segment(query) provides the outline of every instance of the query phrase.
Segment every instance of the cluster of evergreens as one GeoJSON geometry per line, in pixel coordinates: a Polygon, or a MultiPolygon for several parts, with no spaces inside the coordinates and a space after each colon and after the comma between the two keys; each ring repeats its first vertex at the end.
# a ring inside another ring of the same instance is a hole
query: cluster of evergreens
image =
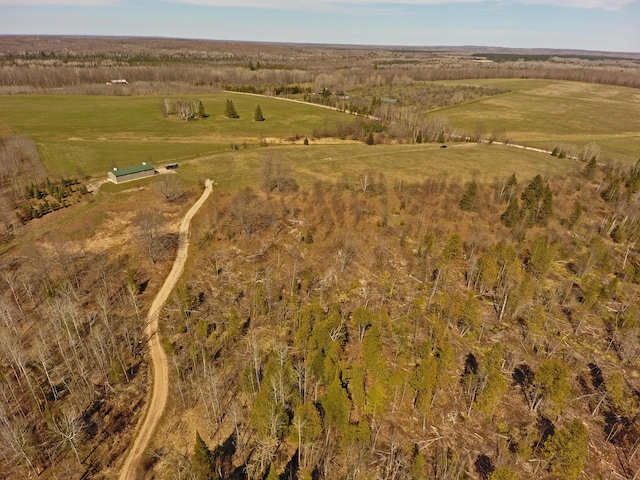
{"type": "Polygon", "coordinates": [[[87,186],[82,184],[76,179],[66,179],[62,178],[59,182],[51,182],[49,178],[46,178],[45,182],[41,184],[32,183],[24,187],[24,198],[18,202],[18,216],[23,223],[36,218],[40,218],[47,214],[69,206],[75,203],[76,197],[88,194],[87,186]],[[30,200],[38,200],[35,204],[30,200]],[[75,199],[70,202],[70,197],[75,199]]]}
{"type": "MultiPolygon", "coordinates": [[[[553,194],[548,184],[545,185],[541,176],[537,175],[529,185],[525,188],[520,197],[520,202],[515,194],[510,195],[508,206],[506,210],[501,217],[502,222],[509,227],[520,225],[530,228],[537,224],[544,225],[551,216],[553,211],[553,194]]],[[[508,189],[514,191],[517,187],[517,180],[515,174],[509,178],[507,185],[508,189]]],[[[467,191],[461,202],[461,209],[465,206],[464,202],[469,195],[467,191]]]]}

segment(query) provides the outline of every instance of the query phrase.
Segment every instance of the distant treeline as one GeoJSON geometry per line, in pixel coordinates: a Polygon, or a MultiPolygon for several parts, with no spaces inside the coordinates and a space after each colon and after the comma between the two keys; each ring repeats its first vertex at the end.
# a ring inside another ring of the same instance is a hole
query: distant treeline
{"type": "Polygon", "coordinates": [[[359,88],[413,82],[502,78],[532,78],[577,81],[640,88],[640,59],[636,54],[616,55],[542,51],[538,53],[482,53],[429,51],[351,47],[339,48],[276,44],[257,44],[237,42],[205,42],[164,39],[93,39],[61,38],[54,49],[46,38],[0,37],[0,87],[4,87],[2,93],[29,93],[33,90],[62,89],[60,93],[131,95],[186,93],[212,88],[241,89],[250,93],[260,93],[260,89],[278,95],[296,93],[276,90],[297,85],[316,93],[325,87],[334,92],[349,92],[359,88]],[[105,86],[107,81],[126,77],[129,85],[105,86]],[[477,62],[480,57],[494,62],[477,62]]]}
{"type": "MultiPolygon", "coordinates": [[[[63,90],[58,93],[105,94],[110,93],[115,95],[164,94],[169,87],[174,91],[181,86],[190,89],[218,87],[233,89],[250,85],[257,89],[261,87],[310,83],[322,85],[325,77],[337,74],[296,69],[286,70],[267,69],[251,70],[246,67],[222,66],[215,68],[192,65],[175,65],[156,66],[123,66],[111,67],[103,66],[89,67],[32,65],[0,67],[0,87],[11,87],[12,92],[17,89],[21,93],[29,93],[29,89],[66,89],[73,88],[77,90],[63,90]],[[114,78],[126,78],[130,85],[124,86],[104,86],[105,82],[114,78]]],[[[399,77],[417,81],[470,80],[500,78],[531,78],[574,81],[640,88],[640,76],[635,69],[614,69],[565,66],[544,68],[539,66],[526,68],[512,66],[507,63],[486,64],[463,67],[406,67],[376,68],[372,66],[351,71],[345,78],[345,91],[360,85],[374,85],[393,84],[399,77]]]]}
{"type": "Polygon", "coordinates": [[[473,53],[472,57],[483,58],[496,62],[533,61],[552,61],[555,59],[578,59],[592,61],[629,61],[638,62],[638,60],[630,57],[598,55],[574,54],[533,54],[511,53],[473,53]]]}

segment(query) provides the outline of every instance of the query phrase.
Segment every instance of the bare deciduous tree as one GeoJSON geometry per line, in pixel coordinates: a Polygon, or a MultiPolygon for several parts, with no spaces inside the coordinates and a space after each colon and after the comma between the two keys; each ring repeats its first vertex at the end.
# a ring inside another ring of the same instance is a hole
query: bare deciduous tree
{"type": "Polygon", "coordinates": [[[268,192],[276,191],[279,192],[295,191],[298,189],[298,185],[292,175],[291,167],[278,158],[268,156],[263,162],[261,170],[261,176],[263,188],[268,192]]]}
{"type": "Polygon", "coordinates": [[[167,202],[174,203],[186,199],[186,192],[176,174],[166,174],[161,176],[155,185],[158,192],[167,202]]]}
{"type": "Polygon", "coordinates": [[[58,413],[53,413],[50,417],[48,423],[49,430],[55,443],[56,440],[60,446],[66,443],[70,446],[79,464],[82,464],[78,450],[78,445],[82,438],[82,434],[84,426],[81,418],[74,409],[64,410],[58,413]]]}
{"type": "Polygon", "coordinates": [[[359,179],[360,187],[362,191],[363,195],[367,196],[366,195],[367,191],[370,185],[372,180],[370,171],[366,170],[360,174],[359,179]]]}
{"type": "Polygon", "coordinates": [[[163,257],[168,246],[167,238],[164,234],[162,227],[162,218],[159,213],[152,211],[143,211],[137,217],[135,222],[138,232],[138,237],[140,241],[140,247],[152,262],[156,263],[163,257]]]}

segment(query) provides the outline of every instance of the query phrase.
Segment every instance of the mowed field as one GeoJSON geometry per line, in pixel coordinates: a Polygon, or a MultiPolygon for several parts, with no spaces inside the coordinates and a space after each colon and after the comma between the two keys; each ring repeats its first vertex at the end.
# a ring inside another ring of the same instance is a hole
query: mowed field
{"type": "Polygon", "coordinates": [[[438,144],[409,145],[379,145],[351,144],[290,145],[272,146],[244,152],[226,152],[186,163],[180,174],[193,180],[210,176],[220,185],[233,189],[248,185],[260,185],[262,164],[267,160],[283,163],[292,169],[294,178],[302,187],[310,187],[317,180],[335,183],[343,181],[357,186],[361,174],[366,170],[375,175],[383,173],[389,187],[436,178],[463,183],[474,179],[480,182],[491,182],[516,172],[520,178],[530,178],[538,174],[549,175],[575,170],[575,161],[562,159],[539,153],[514,149],[509,147],[459,143],[449,144],[448,149],[440,149],[438,144]]]}
{"type": "Polygon", "coordinates": [[[186,122],[175,117],[164,117],[161,112],[161,102],[166,97],[144,96],[127,97],[121,96],[0,96],[0,125],[14,134],[27,136],[36,142],[45,165],[52,175],[95,175],[117,166],[122,167],[147,161],[157,164],[228,150],[233,143],[242,146],[257,146],[261,140],[311,134],[314,129],[322,129],[342,119],[352,121],[351,117],[326,109],[273,99],[231,94],[198,95],[209,118],[186,122]],[[232,99],[240,119],[228,119],[223,115],[227,99],[232,99]],[[261,106],[266,122],[254,122],[254,112],[257,105],[261,106]]]}
{"type": "Polygon", "coordinates": [[[511,142],[551,150],[558,144],[572,145],[579,148],[586,144],[595,143],[601,147],[602,156],[623,162],[636,162],[640,157],[640,89],[604,85],[550,80],[503,79],[499,80],[475,80],[471,82],[441,82],[450,84],[465,83],[509,89],[510,93],[492,97],[483,98],[472,103],[438,110],[429,114],[445,116],[451,125],[471,132],[479,125],[483,126],[487,135],[495,128],[502,128],[511,142]]]}
{"type": "MultiPolygon", "coordinates": [[[[181,178],[192,184],[209,177],[230,188],[260,183],[260,167],[266,158],[284,162],[294,170],[296,179],[302,185],[311,185],[316,179],[357,181],[357,176],[365,169],[383,173],[389,181],[417,181],[437,175],[465,182],[473,178],[488,182],[515,172],[523,179],[539,173],[550,174],[575,169],[573,161],[539,153],[495,145],[450,143],[446,150],[435,144],[401,144],[368,146],[358,142],[311,139],[313,131],[333,130],[339,122],[347,124],[356,120],[353,116],[314,106],[277,99],[229,93],[196,96],[203,102],[208,118],[189,122],[161,115],[161,96],[0,96],[0,129],[33,138],[52,177],[61,175],[99,178],[114,166],[122,167],[147,161],[157,166],[176,161],[181,164],[181,178]],[[228,119],[223,115],[227,98],[233,100],[240,119],[228,119]],[[258,104],[267,121],[254,122],[254,112],[258,104]],[[300,138],[311,138],[310,145],[303,145],[300,138]],[[239,150],[232,150],[230,145],[239,145],[239,150]]],[[[487,134],[497,128],[503,129],[511,142],[548,149],[560,144],[580,146],[593,142],[601,146],[603,155],[624,162],[632,162],[640,158],[640,93],[635,89],[570,82],[535,80],[482,80],[469,83],[510,89],[510,93],[432,112],[426,115],[445,116],[452,128],[471,132],[481,124],[487,134]]]]}

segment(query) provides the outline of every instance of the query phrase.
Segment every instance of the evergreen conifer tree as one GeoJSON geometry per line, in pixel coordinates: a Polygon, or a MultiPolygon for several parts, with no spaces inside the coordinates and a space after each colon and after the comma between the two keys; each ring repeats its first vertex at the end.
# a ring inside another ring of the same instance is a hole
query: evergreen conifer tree
{"type": "Polygon", "coordinates": [[[580,419],[574,419],[564,428],[558,429],[544,444],[543,455],[550,461],[551,471],[556,477],[571,480],[578,478],[582,473],[587,456],[589,447],[588,430],[580,419]]]}
{"type": "Polygon", "coordinates": [[[582,205],[576,200],[574,203],[571,215],[567,221],[566,224],[568,228],[573,228],[577,223],[580,219],[582,215],[583,209],[582,205]]]}
{"type": "Polygon", "coordinates": [[[507,467],[499,467],[495,470],[488,476],[488,480],[518,480],[518,475],[514,471],[507,467]]]}
{"type": "Polygon", "coordinates": [[[266,480],[277,480],[280,478],[279,477],[273,464],[270,464],[269,470],[267,475],[266,480]]]}
{"type": "Polygon", "coordinates": [[[553,210],[553,195],[550,188],[547,184],[543,190],[543,191],[536,219],[537,223],[544,225],[546,224],[548,219],[551,217],[553,210]]]}
{"type": "Polygon", "coordinates": [[[259,122],[261,122],[265,120],[260,105],[257,105],[254,115],[254,121],[259,122]]]}
{"type": "Polygon", "coordinates": [[[501,220],[504,225],[508,227],[512,227],[516,225],[520,218],[520,209],[517,197],[515,195],[512,196],[506,211],[501,215],[501,220]]]}
{"type": "Polygon", "coordinates": [[[199,432],[196,432],[196,437],[193,456],[192,455],[191,468],[193,476],[198,480],[212,480],[216,478],[212,460],[213,460],[211,452],[199,434],[199,432]]]}
{"type": "Polygon", "coordinates": [[[370,132],[367,138],[366,143],[368,145],[374,145],[375,143],[374,137],[372,132],[370,132]]]}
{"type": "Polygon", "coordinates": [[[460,208],[465,211],[471,211],[476,210],[477,206],[477,192],[478,188],[475,180],[469,183],[459,203],[460,208]]]}
{"type": "Polygon", "coordinates": [[[585,167],[583,171],[583,175],[587,178],[589,179],[593,179],[595,172],[597,168],[597,160],[595,156],[592,156],[587,162],[585,167]]]}
{"type": "Polygon", "coordinates": [[[544,184],[542,177],[537,174],[532,181],[522,193],[521,197],[522,205],[520,211],[520,215],[526,227],[532,227],[536,224],[545,224],[547,219],[551,217],[553,209],[553,195],[549,186],[544,184]]]}
{"type": "Polygon", "coordinates": [[[343,432],[346,428],[348,424],[349,414],[352,405],[347,392],[342,386],[339,376],[337,374],[329,385],[326,393],[321,400],[325,413],[325,417],[327,421],[338,427],[339,431],[343,432]]]}
{"type": "Polygon", "coordinates": [[[225,116],[229,118],[239,118],[239,116],[235,108],[232,100],[228,99],[227,99],[226,103],[225,112],[225,116]]]}

